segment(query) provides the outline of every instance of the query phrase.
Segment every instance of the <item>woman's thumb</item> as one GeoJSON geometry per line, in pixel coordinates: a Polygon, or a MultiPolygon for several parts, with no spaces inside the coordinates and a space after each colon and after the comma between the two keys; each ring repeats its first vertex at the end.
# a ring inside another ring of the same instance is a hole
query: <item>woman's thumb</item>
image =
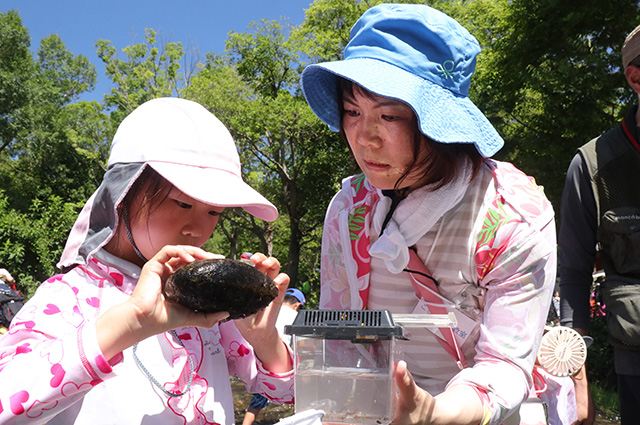
{"type": "Polygon", "coordinates": [[[412,377],[410,373],[407,368],[407,365],[405,361],[399,361],[396,366],[395,377],[396,384],[401,400],[413,400],[413,394],[415,391],[415,385],[412,377]]]}

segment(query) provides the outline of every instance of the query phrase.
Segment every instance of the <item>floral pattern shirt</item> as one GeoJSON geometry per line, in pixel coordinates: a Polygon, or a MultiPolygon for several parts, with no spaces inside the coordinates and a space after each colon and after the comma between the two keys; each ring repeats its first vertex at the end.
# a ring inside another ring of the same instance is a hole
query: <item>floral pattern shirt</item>
{"type": "MultiPolygon", "coordinates": [[[[513,413],[530,394],[533,387],[532,373],[555,282],[556,268],[556,245],[553,209],[538,185],[529,177],[509,164],[488,159],[469,186],[462,201],[433,228],[423,240],[418,242],[418,256],[425,260],[420,250],[434,252],[425,266],[438,279],[440,295],[458,303],[454,297],[462,293],[474,293],[477,313],[470,316],[478,323],[479,330],[468,367],[449,376],[448,385],[466,383],[481,391],[486,414],[483,423],[497,424],[513,413]],[[446,218],[452,216],[464,217],[456,222],[446,218]],[[471,229],[462,236],[460,229],[471,229]],[[475,291],[462,290],[469,287],[479,289],[475,291]]],[[[322,247],[321,286],[320,307],[324,309],[368,309],[371,261],[368,251],[371,235],[371,212],[382,195],[361,175],[344,180],[341,191],[334,197],[326,214],[322,247]]]]}
{"type": "Polygon", "coordinates": [[[0,423],[5,424],[158,424],[234,424],[233,398],[229,376],[236,375],[244,382],[250,392],[263,394],[276,403],[293,403],[293,373],[276,374],[265,370],[232,321],[217,324],[210,329],[189,327],[175,330],[180,342],[169,332],[143,340],[137,346],[136,355],[148,372],[167,390],[174,393],[188,392],[180,397],[169,397],[154,385],[135,361],[132,347],[107,362],[97,344],[95,321],[102,311],[127,300],[135,287],[137,276],[130,277],[116,268],[91,259],[87,266],[78,266],[66,274],[53,277],[44,282],[15,318],[7,333],[0,338],[0,423]],[[188,355],[192,361],[195,372],[190,387],[191,368],[188,355]]]}

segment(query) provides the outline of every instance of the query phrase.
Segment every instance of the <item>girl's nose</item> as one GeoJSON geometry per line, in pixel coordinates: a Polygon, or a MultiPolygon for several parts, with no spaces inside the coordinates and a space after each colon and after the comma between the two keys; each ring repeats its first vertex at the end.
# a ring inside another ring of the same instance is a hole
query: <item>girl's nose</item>
{"type": "Polygon", "coordinates": [[[184,236],[188,236],[197,238],[201,236],[204,232],[207,224],[204,219],[196,217],[192,217],[186,222],[185,222],[182,228],[182,233],[184,236]]]}
{"type": "Polygon", "coordinates": [[[182,234],[185,236],[195,237],[199,237],[201,233],[201,232],[198,228],[198,227],[191,224],[187,225],[185,225],[182,230],[182,234]]]}

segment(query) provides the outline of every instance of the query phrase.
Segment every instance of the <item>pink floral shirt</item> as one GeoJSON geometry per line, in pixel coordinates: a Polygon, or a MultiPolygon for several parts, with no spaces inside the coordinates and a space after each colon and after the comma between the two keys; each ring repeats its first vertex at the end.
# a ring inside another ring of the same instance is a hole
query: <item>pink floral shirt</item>
{"type": "Polygon", "coordinates": [[[168,390],[178,394],[186,389],[191,371],[188,356],[192,359],[196,373],[187,393],[180,397],[169,397],[153,385],[135,361],[131,347],[107,363],[98,346],[94,322],[103,311],[126,300],[134,289],[137,279],[126,276],[117,269],[91,259],[88,266],[78,266],[67,274],[54,276],[42,284],[34,296],[17,315],[7,333],[0,338],[0,424],[51,424],[234,424],[234,410],[229,375],[237,375],[246,385],[249,392],[263,394],[277,403],[293,403],[293,373],[275,374],[264,369],[232,321],[218,324],[211,328],[182,328],[175,330],[184,347],[168,332],[141,341],[137,348],[137,357],[150,374],[168,390]]]}
{"type": "MultiPolygon", "coordinates": [[[[471,317],[479,327],[475,342],[465,353],[470,366],[447,377],[448,385],[463,383],[471,385],[484,394],[485,416],[483,423],[497,424],[516,410],[522,401],[528,397],[533,386],[532,373],[550,303],[556,272],[556,245],[553,209],[540,188],[533,180],[508,163],[487,160],[478,175],[470,184],[462,201],[457,205],[416,244],[417,254],[440,284],[439,294],[457,304],[461,294],[472,294],[462,307],[477,311],[471,317]]],[[[372,227],[372,211],[382,195],[361,175],[344,180],[342,189],[333,199],[327,212],[323,234],[320,307],[324,309],[365,309],[369,307],[371,259],[369,249],[372,227]]],[[[430,347],[434,350],[445,350],[436,344],[430,347]]],[[[407,278],[408,291],[413,291],[407,278]]]]}

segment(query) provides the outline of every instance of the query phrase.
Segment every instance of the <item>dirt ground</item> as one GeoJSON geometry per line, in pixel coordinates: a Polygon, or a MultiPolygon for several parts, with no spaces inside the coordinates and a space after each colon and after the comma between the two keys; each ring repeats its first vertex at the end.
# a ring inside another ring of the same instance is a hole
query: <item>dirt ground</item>
{"type": "Polygon", "coordinates": [[[618,418],[609,418],[599,412],[597,412],[596,420],[595,421],[595,425],[620,425],[620,419],[618,418]]]}
{"type": "MultiPolygon", "coordinates": [[[[282,405],[270,404],[259,413],[255,425],[270,425],[274,424],[283,418],[295,414],[293,405],[282,405]]],[[[235,421],[236,425],[242,425],[244,414],[250,402],[252,395],[247,392],[243,384],[236,378],[232,377],[231,381],[235,402],[235,421]]],[[[597,414],[595,425],[619,425],[621,420],[614,418],[608,418],[600,413],[597,414]]]]}
{"type": "MultiPolygon", "coordinates": [[[[234,377],[231,377],[231,382],[234,398],[235,421],[236,425],[241,425],[243,421],[245,412],[248,407],[252,397],[252,394],[248,393],[243,383],[234,377]]],[[[257,425],[269,425],[274,424],[283,418],[294,414],[294,405],[279,405],[270,403],[266,408],[262,409],[254,423],[257,425]]]]}

